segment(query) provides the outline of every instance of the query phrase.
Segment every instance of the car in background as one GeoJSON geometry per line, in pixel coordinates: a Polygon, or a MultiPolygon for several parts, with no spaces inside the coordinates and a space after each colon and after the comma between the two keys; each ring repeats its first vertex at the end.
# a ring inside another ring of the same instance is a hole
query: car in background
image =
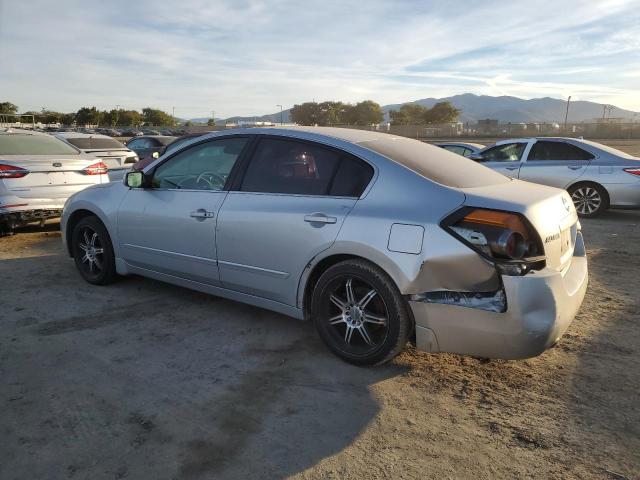
{"type": "Polygon", "coordinates": [[[141,160],[147,157],[151,157],[154,153],[158,153],[167,145],[174,141],[177,137],[173,136],[150,135],[143,135],[131,139],[124,145],[136,153],[141,160]]]}
{"type": "Polygon", "coordinates": [[[467,157],[482,150],[487,147],[484,145],[475,143],[457,142],[438,142],[433,144],[434,145],[457,154],[467,157]]]}
{"type": "Polygon", "coordinates": [[[159,131],[152,129],[145,129],[143,130],[142,131],[143,135],[149,136],[162,135],[159,131]]]}
{"type": "Polygon", "coordinates": [[[162,156],[141,171],[130,171],[123,182],[113,183],[106,189],[93,188],[77,193],[66,204],[61,225],[63,241],[81,276],[91,284],[106,285],[121,275],[137,274],[312,321],[326,346],[345,361],[360,365],[377,365],[393,359],[415,333],[417,348],[431,352],[450,352],[480,357],[517,359],[535,356],[555,344],[566,331],[583,301],[588,279],[587,260],[578,217],[566,191],[511,179],[463,157],[416,140],[378,132],[326,127],[294,128],[243,129],[205,134],[162,156]]]}
{"type": "Polygon", "coordinates": [[[134,129],[125,129],[120,131],[120,136],[127,137],[131,137],[142,136],[143,134],[142,132],[134,129]]]}
{"type": "Polygon", "coordinates": [[[37,221],[43,223],[46,219],[60,217],[63,206],[69,196],[89,186],[109,182],[107,166],[97,158],[83,153],[72,145],[52,135],[22,129],[0,129],[0,234],[10,233],[14,227],[37,221]]]}
{"type": "Polygon", "coordinates": [[[206,133],[192,133],[177,138],[172,142],[163,147],[160,151],[154,152],[148,156],[140,159],[132,168],[141,171],[148,165],[152,162],[166,153],[170,152],[174,150],[192,140],[205,134],[206,133]]]}
{"type": "Polygon", "coordinates": [[[100,134],[88,134],[77,132],[65,132],[63,133],[57,133],[55,136],[81,150],[82,152],[97,158],[106,164],[109,170],[109,177],[111,181],[121,181],[124,175],[139,159],[138,155],[133,151],[120,142],[109,136],[100,134]]]}
{"type": "Polygon", "coordinates": [[[559,137],[534,137],[503,140],[469,157],[510,177],[560,188],[567,189],[579,215],[585,217],[597,216],[609,208],[620,208],[631,209],[640,208],[640,159],[606,145],[582,139],[559,137]]]}

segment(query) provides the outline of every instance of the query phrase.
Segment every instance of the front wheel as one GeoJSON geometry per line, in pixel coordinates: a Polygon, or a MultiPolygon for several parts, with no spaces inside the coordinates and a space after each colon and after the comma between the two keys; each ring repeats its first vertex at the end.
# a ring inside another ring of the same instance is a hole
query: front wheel
{"type": "Polygon", "coordinates": [[[584,217],[594,217],[599,215],[609,207],[609,198],[605,189],[597,184],[579,184],[569,188],[569,193],[579,216],[584,217]]]}
{"type": "Polygon", "coordinates": [[[74,228],[72,234],[72,250],[75,263],[82,277],[89,283],[96,285],[105,285],[114,282],[117,278],[114,253],[108,232],[98,218],[91,216],[81,219],[74,228]]]}
{"type": "Polygon", "coordinates": [[[347,260],[331,267],[321,275],[314,289],[312,301],[312,317],[318,333],[330,350],[349,363],[366,366],[383,364],[396,356],[404,347],[411,332],[412,322],[407,303],[386,273],[376,266],[364,260],[347,260]]]}

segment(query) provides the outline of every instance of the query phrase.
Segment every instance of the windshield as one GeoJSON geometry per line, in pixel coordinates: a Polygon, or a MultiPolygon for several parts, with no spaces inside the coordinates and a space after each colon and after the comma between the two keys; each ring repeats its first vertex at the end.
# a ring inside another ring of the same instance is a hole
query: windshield
{"type": "Polygon", "coordinates": [[[80,149],[86,150],[101,149],[123,149],[127,148],[123,144],[116,140],[108,137],[78,137],[76,138],[65,138],[68,142],[80,149]]]}
{"type": "Polygon", "coordinates": [[[46,135],[14,134],[2,134],[0,137],[0,155],[79,155],[79,151],[64,142],[52,136],[46,135]]]}
{"type": "Polygon", "coordinates": [[[511,180],[507,177],[460,155],[449,152],[441,148],[408,138],[391,137],[386,139],[357,142],[362,146],[385,156],[424,177],[443,185],[456,188],[467,188],[506,183],[511,180]]]}

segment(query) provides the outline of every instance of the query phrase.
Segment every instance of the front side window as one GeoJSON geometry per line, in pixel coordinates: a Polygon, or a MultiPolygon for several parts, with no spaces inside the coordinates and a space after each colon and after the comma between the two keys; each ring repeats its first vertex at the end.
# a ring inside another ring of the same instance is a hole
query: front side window
{"type": "Polygon", "coordinates": [[[149,139],[134,139],[127,144],[127,147],[134,149],[136,148],[141,149],[145,148],[149,148],[152,146],[148,140],[149,139]]]}
{"type": "Polygon", "coordinates": [[[483,161],[488,162],[516,162],[520,161],[527,144],[525,143],[510,143],[495,146],[486,150],[482,153],[483,161]]]}
{"type": "Polygon", "coordinates": [[[594,158],[593,155],[578,147],[568,143],[552,141],[537,141],[533,146],[529,155],[529,160],[545,161],[545,160],[568,161],[573,161],[590,160],[594,158]]]}
{"type": "Polygon", "coordinates": [[[152,182],[153,188],[203,190],[218,191],[223,189],[232,169],[248,140],[245,136],[214,140],[197,145],[180,152],[163,163],[156,169],[152,182]]]}

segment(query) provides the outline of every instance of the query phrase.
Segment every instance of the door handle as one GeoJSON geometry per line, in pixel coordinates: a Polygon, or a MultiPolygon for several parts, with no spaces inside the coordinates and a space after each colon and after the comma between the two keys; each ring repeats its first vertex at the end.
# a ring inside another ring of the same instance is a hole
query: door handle
{"type": "Polygon", "coordinates": [[[322,213],[312,213],[314,214],[304,215],[304,222],[315,223],[334,224],[337,222],[337,218],[335,217],[328,216],[322,213]]]}
{"type": "Polygon", "coordinates": [[[504,167],[508,170],[516,170],[520,168],[519,166],[506,166],[508,167],[504,167]]]}
{"type": "Polygon", "coordinates": [[[213,218],[215,214],[213,211],[208,211],[204,209],[199,209],[190,213],[190,217],[195,218],[201,220],[208,218],[213,218]]]}
{"type": "Polygon", "coordinates": [[[569,165],[568,168],[572,170],[577,170],[583,168],[583,166],[581,165],[569,165]]]}

